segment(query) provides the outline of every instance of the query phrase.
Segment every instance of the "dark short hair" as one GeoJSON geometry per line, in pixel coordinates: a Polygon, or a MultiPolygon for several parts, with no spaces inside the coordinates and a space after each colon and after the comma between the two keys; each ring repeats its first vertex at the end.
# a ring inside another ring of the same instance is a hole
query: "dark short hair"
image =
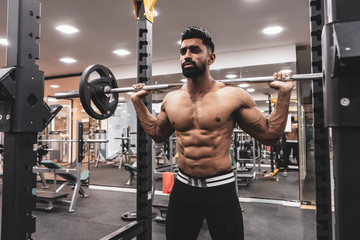
{"type": "Polygon", "coordinates": [[[182,43],[185,39],[189,39],[196,38],[202,39],[204,45],[210,47],[213,54],[214,50],[214,43],[213,43],[211,34],[206,30],[200,27],[192,26],[193,27],[188,27],[182,32],[181,37],[181,41],[182,43]]]}

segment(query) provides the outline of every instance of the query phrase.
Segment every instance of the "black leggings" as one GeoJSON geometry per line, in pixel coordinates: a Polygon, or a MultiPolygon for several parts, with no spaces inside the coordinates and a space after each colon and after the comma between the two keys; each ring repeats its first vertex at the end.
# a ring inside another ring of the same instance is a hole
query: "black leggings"
{"type": "Polygon", "coordinates": [[[298,142],[287,142],[285,143],[284,156],[284,164],[285,169],[288,169],[288,165],[290,165],[292,164],[290,160],[289,161],[290,152],[291,154],[291,149],[293,149],[293,158],[296,159],[296,165],[299,165],[299,151],[298,142]]]}
{"type": "Polygon", "coordinates": [[[170,198],[168,210],[166,218],[166,240],[196,240],[201,229],[204,217],[207,221],[208,227],[211,236],[213,240],[244,240],[243,219],[241,209],[235,187],[235,182],[215,187],[205,188],[192,187],[176,180],[174,184],[170,198]]]}

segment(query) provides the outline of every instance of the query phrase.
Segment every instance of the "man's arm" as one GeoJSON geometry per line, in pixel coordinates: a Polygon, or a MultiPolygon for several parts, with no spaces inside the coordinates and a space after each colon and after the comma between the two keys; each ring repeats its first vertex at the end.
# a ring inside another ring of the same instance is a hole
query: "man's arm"
{"type": "Polygon", "coordinates": [[[158,143],[162,142],[169,137],[174,133],[174,129],[169,120],[165,111],[164,105],[165,99],[161,107],[161,111],[157,117],[153,116],[148,110],[141,98],[145,96],[150,93],[147,91],[140,91],[132,95],[131,99],[133,103],[136,112],[142,126],[144,130],[154,141],[158,143]]]}
{"type": "MultiPolygon", "coordinates": [[[[239,124],[240,128],[258,140],[263,144],[272,146],[277,144],[281,138],[284,132],[286,125],[291,94],[291,91],[295,84],[294,82],[287,82],[275,81],[271,83],[270,82],[269,86],[278,90],[278,97],[276,105],[274,110],[267,119],[257,108],[255,102],[250,95],[245,93],[244,102],[245,104],[239,109],[237,119],[237,123],[239,124]]],[[[286,77],[286,75],[281,75],[279,79],[286,77]]],[[[274,74],[274,78],[277,78],[277,74],[274,74]]]]}

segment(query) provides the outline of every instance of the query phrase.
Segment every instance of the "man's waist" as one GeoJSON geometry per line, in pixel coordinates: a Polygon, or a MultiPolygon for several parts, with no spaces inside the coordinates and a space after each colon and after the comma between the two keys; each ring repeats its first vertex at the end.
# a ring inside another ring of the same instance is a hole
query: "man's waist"
{"type": "Polygon", "coordinates": [[[235,181],[235,175],[233,171],[229,171],[225,173],[221,173],[213,176],[207,177],[196,177],[189,175],[185,173],[180,169],[180,170],[177,175],[177,179],[183,183],[194,187],[206,188],[207,187],[213,187],[227,184],[235,181]]]}

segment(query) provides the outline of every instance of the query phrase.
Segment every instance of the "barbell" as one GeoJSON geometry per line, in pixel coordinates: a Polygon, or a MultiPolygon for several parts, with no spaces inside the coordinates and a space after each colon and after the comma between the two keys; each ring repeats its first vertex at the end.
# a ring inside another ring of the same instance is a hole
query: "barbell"
{"type": "MultiPolygon", "coordinates": [[[[109,68],[99,64],[88,66],[81,75],[79,86],[79,91],[71,91],[54,93],[57,99],[64,99],[80,97],[81,104],[88,115],[96,119],[105,119],[110,117],[115,111],[118,104],[118,93],[123,93],[135,91],[133,87],[118,88],[118,86],[114,75],[109,68]],[[89,80],[90,75],[95,72],[101,77],[89,80]],[[94,110],[92,103],[93,103],[99,111],[94,110]]],[[[234,85],[242,83],[265,83],[274,81],[274,76],[266,76],[264,77],[256,77],[225,80],[217,80],[227,85],[234,85]]],[[[290,80],[294,81],[313,80],[320,80],[324,77],[322,73],[316,73],[312,74],[295,74],[284,79],[284,81],[290,80]]],[[[182,82],[174,84],[167,84],[149,85],[144,87],[143,90],[149,90],[149,91],[175,88],[179,88],[183,86],[182,82]]]]}
{"type": "MultiPolygon", "coordinates": [[[[80,140],[64,139],[42,139],[38,141],[41,142],[62,142],[69,143],[76,142],[80,142],[80,140]]],[[[86,140],[82,140],[82,142],[87,143],[107,143],[110,141],[107,139],[88,139],[86,140]]]]}

